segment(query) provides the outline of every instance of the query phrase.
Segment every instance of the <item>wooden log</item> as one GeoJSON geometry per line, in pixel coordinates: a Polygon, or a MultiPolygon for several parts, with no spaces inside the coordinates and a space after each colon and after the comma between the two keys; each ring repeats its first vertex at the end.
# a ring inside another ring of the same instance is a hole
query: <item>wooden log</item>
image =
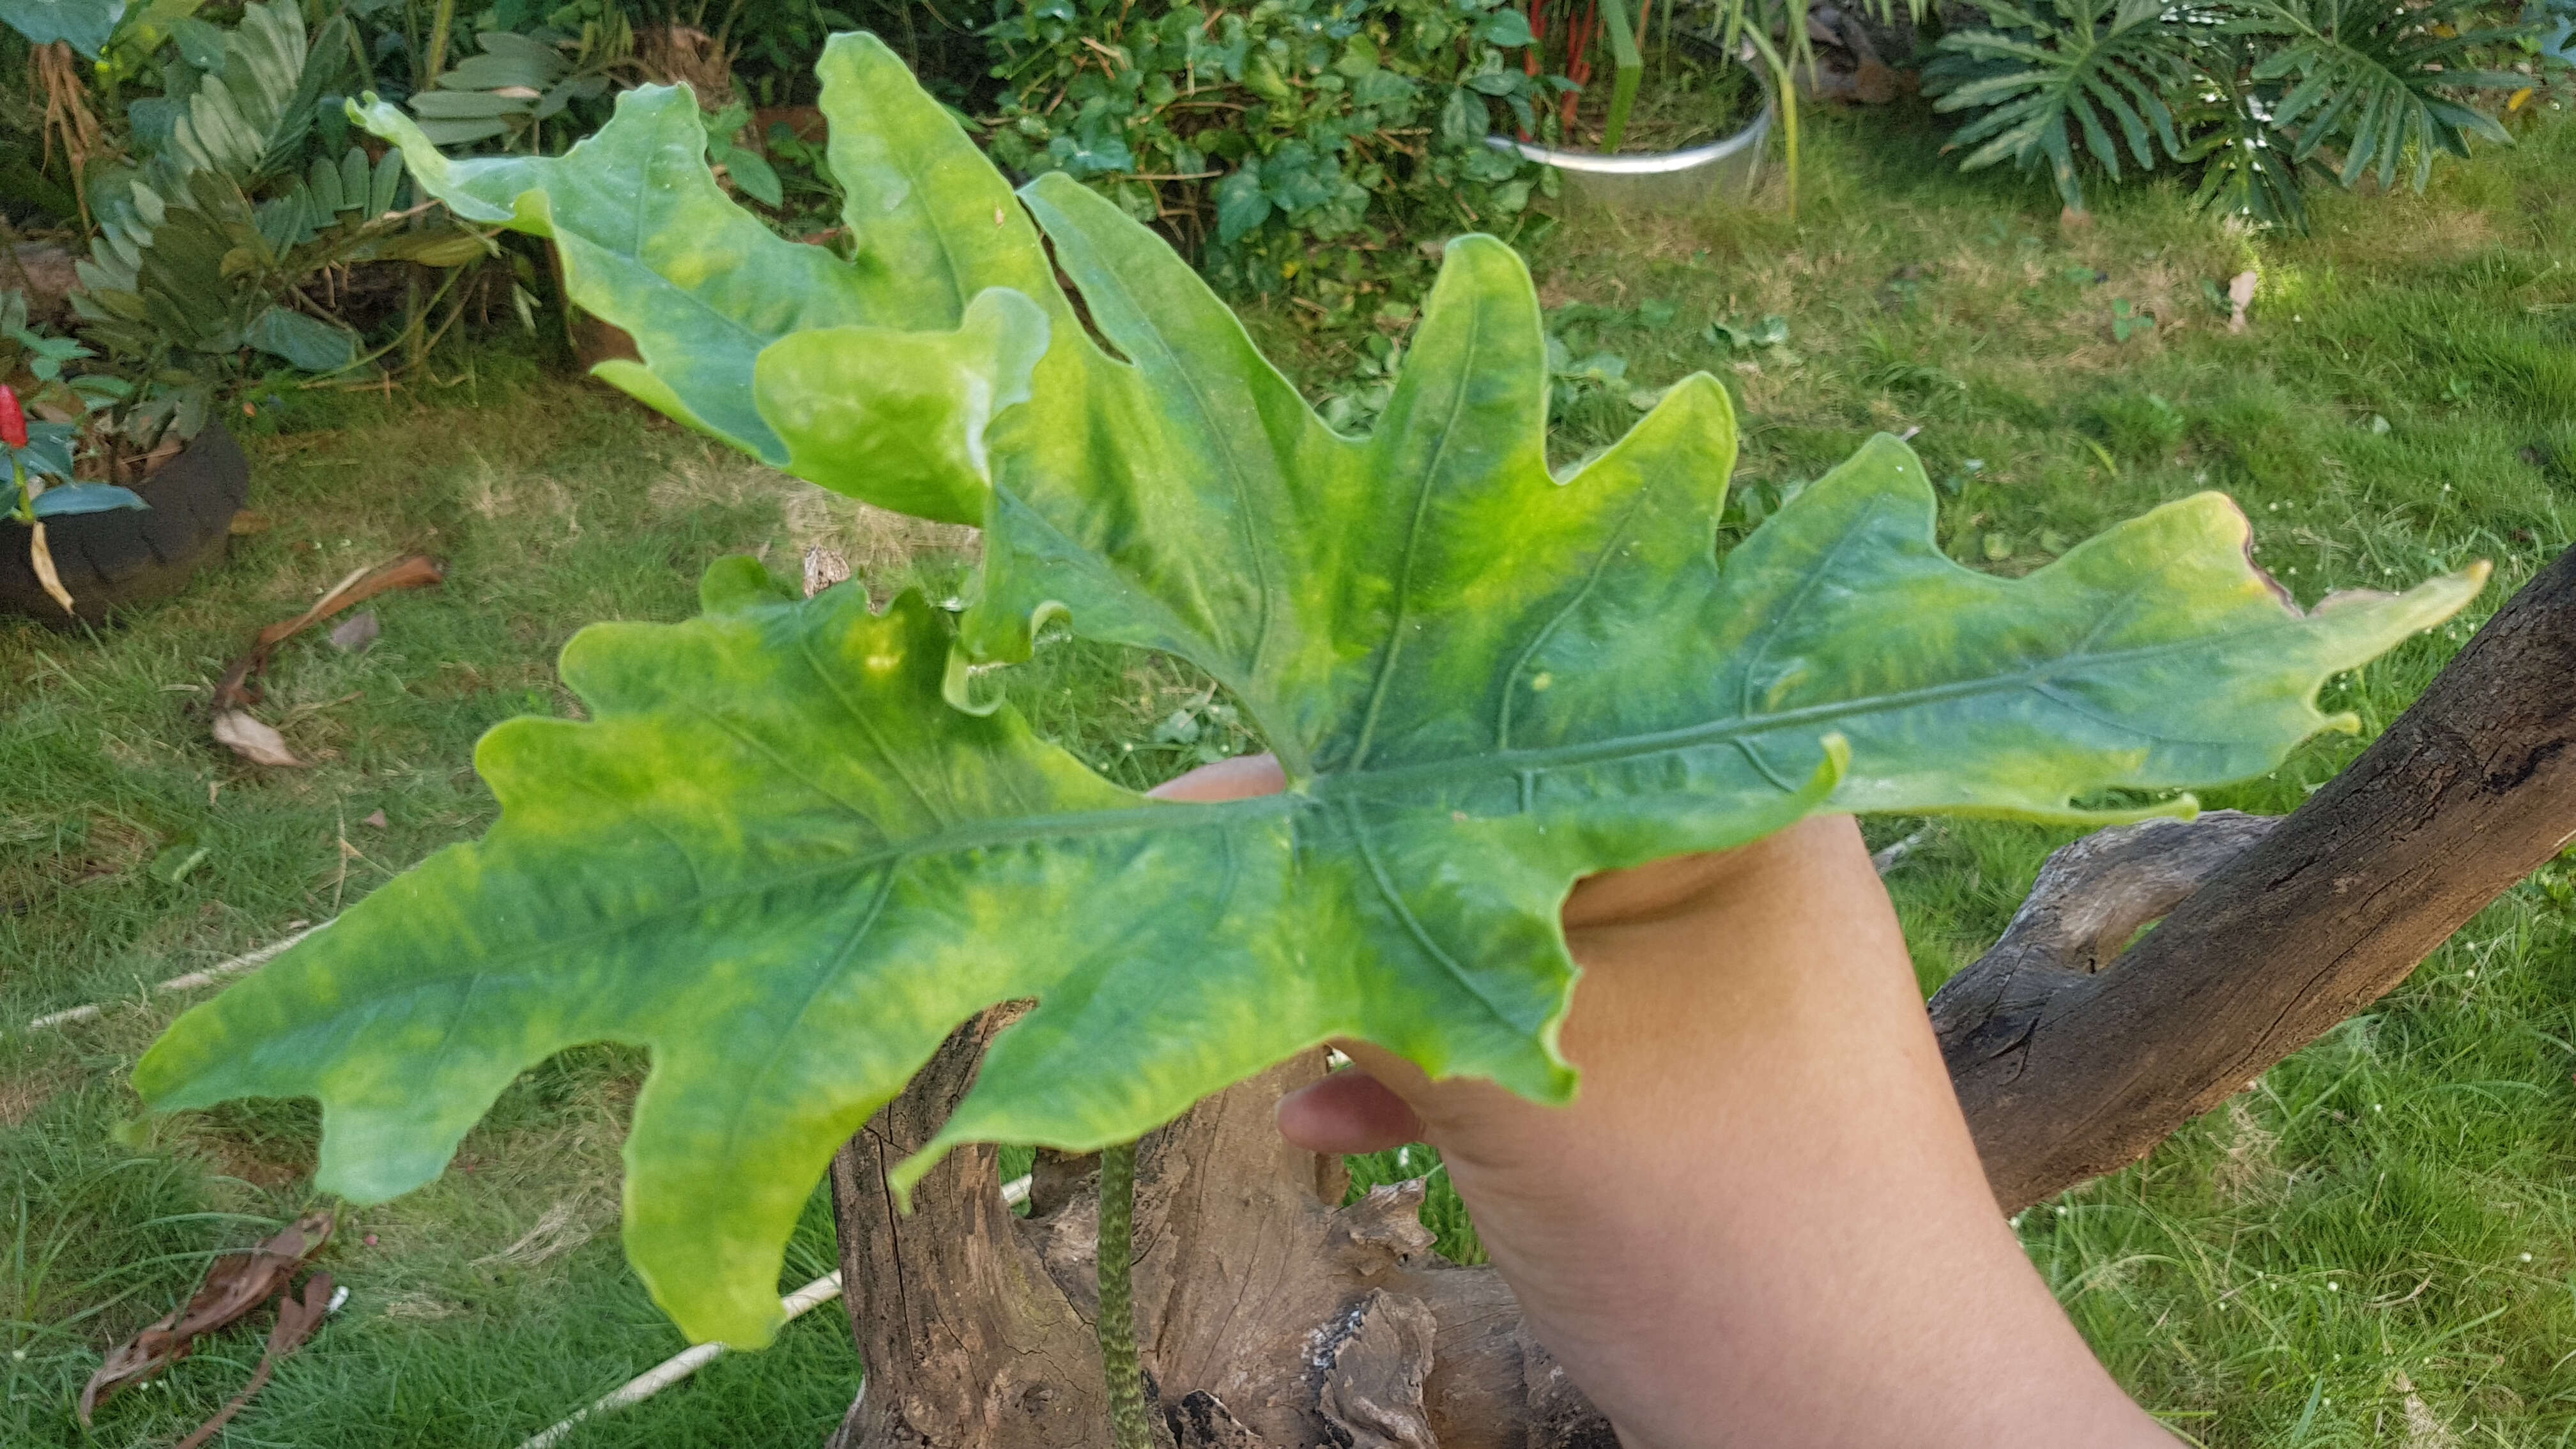
{"type": "MultiPolygon", "coordinates": [[[[2178,898],[2151,933],[2101,969],[2102,931],[2050,961],[2005,942],[1936,993],[1931,1014],[1999,1203],[2010,1211],[2135,1160],[2176,1129],[2390,990],[2476,912],[2561,850],[2576,831],[2576,551],[2545,568],[2484,626],[2425,692],[2359,759],[2266,832],[2225,821],[2171,835],[2191,845],[2153,896],[2197,871],[2206,881],[2178,898]]],[[[2104,917],[2121,937],[2157,913],[2109,910],[2104,917]]],[[[2088,849],[2110,860],[2099,836],[2061,852],[2051,868],[2088,849]]],[[[2100,873],[2137,881],[2136,867],[2104,865],[2100,873]]],[[[2048,893],[2060,899],[2086,891],[2080,879],[2048,893]]]]}
{"type": "Polygon", "coordinates": [[[932,1136],[967,1090],[984,1047],[1009,1015],[988,1011],[953,1034],[897,1100],[882,1111],[837,1155],[830,1172],[848,1318],[867,1373],[862,1392],[830,1444],[845,1449],[1106,1449],[1107,1406],[1096,1336],[1059,1289],[1001,1197],[996,1150],[979,1146],[952,1153],[915,1190],[911,1215],[898,1214],[883,1173],[932,1136]]]}

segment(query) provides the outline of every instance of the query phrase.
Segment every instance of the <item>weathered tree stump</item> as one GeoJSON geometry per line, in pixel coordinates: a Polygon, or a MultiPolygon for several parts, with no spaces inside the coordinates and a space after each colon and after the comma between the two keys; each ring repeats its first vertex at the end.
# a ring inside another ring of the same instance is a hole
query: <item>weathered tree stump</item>
{"type": "Polygon", "coordinates": [[[1999,1202],[2014,1209],[2135,1160],[2173,1131],[2387,992],[2474,914],[2565,846],[2576,829],[2576,551],[2547,566],[2480,630],[2425,692],[2359,759],[2267,830],[2213,816],[2105,832],[2059,852],[2049,869],[2089,851],[2102,863],[2040,882],[2003,943],[1942,988],[1931,1005],[1936,1029],[1999,1202]],[[2048,951],[2008,950],[2057,901],[2091,896],[2094,922],[2048,951]],[[2176,868],[2154,882],[2101,843],[2143,844],[2149,831],[2177,844],[2176,868]],[[2155,930],[2113,961],[2104,960],[2135,928],[2162,917],[2155,930]]]}
{"type": "MultiPolygon", "coordinates": [[[[2287,818],[2223,813],[2103,831],[2054,854],[2002,941],[1935,995],[1930,1013],[2000,1205],[2012,1210],[2128,1162],[2393,986],[2469,917],[2576,836],[2576,552],[2529,583],[2362,757],[2287,818]]],[[[1275,1100],[1326,1069],[1315,1052],[1206,1101],[1139,1150],[1137,1307],[1150,1387],[1173,1449],[1617,1449],[1609,1428],[1522,1327],[1512,1294],[1490,1270],[1440,1263],[1415,1216],[1422,1185],[1383,1188],[1345,1209],[1339,1164],[1289,1148],[1271,1125],[1275,1100]]],[[[1028,1220],[1003,1207],[991,1149],[958,1151],[921,1186],[912,1217],[894,1216],[882,1171],[933,1131],[962,1094],[1003,1010],[960,1029],[907,1092],[846,1147],[832,1168],[848,1305],[869,1378],[832,1449],[1107,1449],[1107,1418],[1092,1327],[1094,1207],[1077,1162],[1053,1162],[1028,1220]]]]}

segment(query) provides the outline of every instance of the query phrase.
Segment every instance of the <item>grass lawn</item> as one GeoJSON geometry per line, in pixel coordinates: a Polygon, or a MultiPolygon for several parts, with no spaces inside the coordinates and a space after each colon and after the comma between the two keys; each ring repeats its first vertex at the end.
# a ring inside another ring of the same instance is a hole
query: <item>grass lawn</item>
{"type": "MultiPolygon", "coordinates": [[[[79,1431],[69,1406],[101,1349],[176,1303],[214,1252],[242,1245],[307,1202],[318,1125],[304,1104],[265,1102],[139,1124],[125,1071],[179,1004],[139,989],[317,922],[494,814],[469,758],[477,734],[515,712],[573,713],[550,660],[583,621],[686,616],[708,560],[750,549],[785,571],[815,541],[842,548],[871,580],[956,587],[964,535],[889,520],[759,468],[491,343],[410,394],[296,393],[254,418],[255,508],[274,522],[189,596],[97,637],[0,622],[0,1415],[0,1444],[166,1444],[224,1401],[256,1362],[264,1326],[236,1329],[79,1431]],[[292,614],[351,568],[411,550],[451,561],[444,588],[377,599],[381,642],[344,656],[313,633],[280,649],[263,712],[313,768],[255,771],[205,741],[205,691],[258,625],[292,614]],[[15,1029],[34,1015],[98,999],[119,1002],[98,1019],[43,1033],[15,1029]]],[[[2109,521],[2205,487],[2232,492],[2254,519],[2260,559],[2300,596],[2404,583],[2482,556],[2498,566],[2480,617],[2576,536],[2576,127],[2557,121],[2439,176],[2428,197],[2319,198],[2311,238],[2231,235],[2153,187],[2110,196],[2092,229],[2062,237],[2044,188],[1954,174],[1904,116],[1818,119],[1798,219],[1563,227],[1531,251],[1566,357],[1558,446],[1569,457],[1609,443],[1651,391],[1699,367],[1727,380],[1747,429],[1733,535],[1877,430],[1907,431],[1945,489],[1944,542],[1975,566],[2024,572],[2109,521]],[[2262,279],[2248,332],[2231,336],[2203,292],[2250,268],[2262,279]]],[[[2576,1444],[2576,872],[2562,863],[2497,902],[2400,990],[2129,1171],[2023,1216],[2027,1246],[2124,1383],[2208,1446],[2576,1444]]],[[[327,1262],[353,1298],[228,1431],[233,1444],[507,1446],[682,1346],[623,1266],[616,1244],[616,1150],[641,1058],[591,1047],[523,1076],[431,1189],[349,1215],[327,1262]]],[[[1225,701],[1166,663],[1062,645],[1010,680],[1037,725],[1125,781],[1143,784],[1244,742],[1225,701]]],[[[573,1444],[812,1446],[839,1419],[860,1374],[835,1308],[642,1407],[588,1425],[573,1444]]],[[[1927,989],[1991,942],[2059,833],[1985,822],[1942,825],[1891,879],[1927,989]]],[[[1365,414],[1375,352],[1262,311],[1251,322],[1294,375],[1365,414]]],[[[2328,686],[2326,706],[2385,724],[2454,650],[2475,618],[2328,686]]],[[[2286,811],[2360,747],[2337,736],[2210,803],[2286,811]]],[[[831,1267],[829,1214],[818,1201],[790,1253],[793,1282],[831,1267]]],[[[1453,1200],[1440,1202],[1450,1247],[1472,1251],[1453,1200]]]]}

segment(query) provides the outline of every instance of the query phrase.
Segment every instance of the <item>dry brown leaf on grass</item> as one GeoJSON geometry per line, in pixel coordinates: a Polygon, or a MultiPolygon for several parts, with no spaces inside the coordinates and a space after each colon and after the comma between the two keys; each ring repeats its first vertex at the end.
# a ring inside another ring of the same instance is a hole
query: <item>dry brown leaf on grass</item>
{"type": "Polygon", "coordinates": [[[214,703],[218,710],[237,708],[257,702],[259,695],[251,680],[266,664],[275,646],[308,626],[343,609],[388,590],[430,586],[444,581],[444,563],[415,554],[378,567],[351,572],[301,615],[264,627],[254,639],[252,648],[228,669],[215,690],[214,703]]]}
{"type": "Polygon", "coordinates": [[[2232,278],[2227,289],[2227,296],[2231,306],[2231,313],[2227,326],[2230,334],[2243,333],[2247,327],[2248,310],[2255,294],[2259,279],[2255,270],[2245,270],[2232,278]]]}
{"type": "MultiPolygon", "coordinates": [[[[124,1386],[158,1375],[189,1352],[198,1336],[231,1325],[285,1289],[296,1271],[328,1240],[334,1222],[331,1211],[309,1213],[249,1251],[217,1258],[200,1288],[187,1303],[110,1351],[82,1390],[77,1408],[82,1425],[89,1426],[96,1405],[124,1386]]],[[[322,1300],[328,1300],[327,1278],[322,1300]]]]}
{"type": "MultiPolygon", "coordinates": [[[[292,753],[277,732],[247,713],[261,696],[252,679],[265,668],[275,647],[309,625],[387,590],[432,586],[444,580],[444,563],[418,554],[346,576],[303,614],[262,628],[249,651],[229,667],[214,690],[212,736],[252,764],[298,768],[306,763],[292,753]]],[[[334,631],[334,643],[340,643],[341,631],[334,631]]],[[[369,631],[358,647],[375,636],[369,631]]]]}
{"type": "Polygon", "coordinates": [[[276,730],[256,719],[245,710],[230,709],[217,712],[211,726],[211,736],[253,764],[280,767],[303,767],[308,763],[292,753],[276,730]]]}
{"type": "Polygon", "coordinates": [[[201,1449],[267,1383],[277,1364],[302,1346],[330,1310],[334,1291],[333,1278],[328,1272],[318,1272],[308,1280],[300,1299],[291,1293],[280,1300],[278,1316],[261,1359],[249,1383],[220,1410],[179,1442],[173,1449],[201,1449]]]}

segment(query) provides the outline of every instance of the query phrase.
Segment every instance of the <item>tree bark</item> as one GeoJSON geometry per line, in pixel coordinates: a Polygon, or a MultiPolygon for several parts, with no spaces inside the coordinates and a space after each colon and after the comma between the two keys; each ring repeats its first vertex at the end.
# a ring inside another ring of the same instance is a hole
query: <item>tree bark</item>
{"type": "MultiPolygon", "coordinates": [[[[2388,991],[2481,908],[2563,848],[2576,831],[2576,551],[2545,568],[2481,629],[2418,700],[2363,755],[2288,816],[2217,867],[2206,848],[2236,827],[2181,828],[2207,881],[2169,901],[2161,925],[2101,970],[2103,935],[2054,963],[1997,948],[1941,989],[1931,1014],[1999,1202],[2010,1211],[2138,1159],[2164,1137],[2388,991]]],[[[2162,912],[2109,913],[2118,938],[2162,912]]],[[[2053,857],[2051,867],[2105,838],[2097,836],[2053,857]]]]}
{"type": "Polygon", "coordinates": [[[912,1214],[898,1214],[883,1174],[931,1137],[966,1090],[985,1046],[1011,1016],[1001,1009],[983,1014],[954,1033],[899,1098],[876,1116],[836,1157],[830,1173],[847,1312],[868,1376],[834,1443],[877,1449],[1069,1449],[1106,1444],[1107,1406],[1098,1347],[1089,1323],[1060,1292],[1000,1196],[995,1149],[979,1146],[954,1151],[915,1189],[912,1214]]]}
{"type": "MultiPolygon", "coordinates": [[[[1933,997],[1931,1016],[1999,1202],[2008,1211],[2120,1166],[2401,981],[2442,939],[2576,835],[2576,552],[2527,584],[2360,760],[2281,820],[2224,812],[2103,831],[2054,854],[2000,943],[1933,997]]],[[[1339,1164],[1289,1148],[1271,1125],[1276,1099],[1325,1070],[1313,1052],[1206,1101],[1139,1147],[1136,1306],[1157,1420],[1178,1449],[1617,1449],[1615,1436],[1522,1325],[1510,1292],[1490,1270],[1440,1263],[1416,1217],[1422,1183],[1380,1189],[1345,1208],[1339,1164]]],[[[883,1169],[929,1136],[969,1085],[975,1059],[1008,1014],[996,1011],[961,1029],[903,1096],[846,1147],[831,1172],[850,1313],[870,1377],[831,1449],[1107,1449],[1107,1416],[1092,1329],[1096,1205],[1075,1159],[1044,1162],[1034,1216],[1019,1220],[1002,1205],[990,1149],[957,1152],[917,1190],[915,1215],[897,1220],[884,1191],[883,1169]]]]}

